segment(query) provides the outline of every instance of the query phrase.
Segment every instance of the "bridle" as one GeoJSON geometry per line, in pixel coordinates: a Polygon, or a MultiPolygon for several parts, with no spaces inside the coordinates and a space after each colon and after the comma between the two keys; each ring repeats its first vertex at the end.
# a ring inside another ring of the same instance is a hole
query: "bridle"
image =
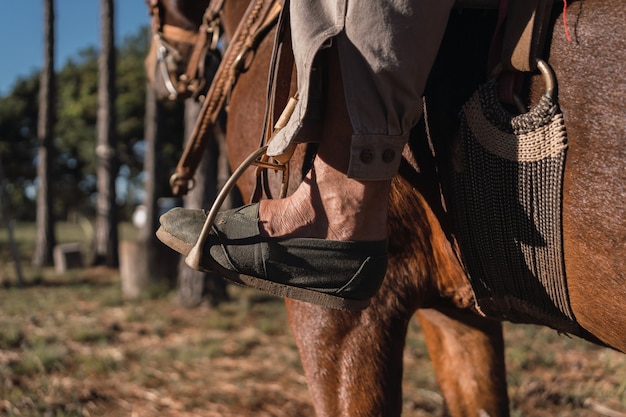
{"type": "Polygon", "coordinates": [[[221,20],[220,15],[224,0],[213,0],[207,7],[203,15],[201,24],[198,30],[188,30],[169,24],[162,23],[165,10],[161,0],[146,0],[150,10],[152,24],[153,46],[151,53],[155,55],[155,75],[159,74],[162,79],[170,100],[192,97],[198,99],[206,84],[205,64],[209,56],[219,59],[220,55],[218,44],[221,34],[221,20]],[[193,49],[185,71],[179,75],[178,68],[183,59],[181,52],[174,46],[183,44],[193,49]]]}
{"type": "MultiPolygon", "coordinates": [[[[253,60],[258,46],[265,37],[277,23],[282,7],[282,0],[251,0],[236,30],[229,40],[228,45],[222,57],[218,68],[212,79],[197,120],[174,173],[169,180],[174,195],[185,195],[194,185],[193,177],[203,155],[202,151],[208,142],[214,125],[228,101],[239,75],[247,71],[253,60]]],[[[209,9],[215,4],[223,4],[224,0],[212,0],[209,9]]],[[[290,74],[292,67],[288,65],[290,74]]],[[[273,165],[272,168],[280,169],[273,165]]]]}

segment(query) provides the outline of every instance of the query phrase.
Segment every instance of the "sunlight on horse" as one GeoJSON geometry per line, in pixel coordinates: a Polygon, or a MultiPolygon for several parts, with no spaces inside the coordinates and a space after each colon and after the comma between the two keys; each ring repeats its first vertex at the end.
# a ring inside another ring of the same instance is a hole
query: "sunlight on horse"
{"type": "MultiPolygon", "coordinates": [[[[476,314],[471,285],[455,252],[454,232],[441,202],[440,183],[425,135],[423,123],[415,129],[405,152],[406,160],[393,184],[388,228],[390,239],[389,269],[385,282],[369,308],[361,312],[335,311],[287,299],[286,304],[292,329],[296,339],[317,416],[400,416],[402,405],[402,359],[408,323],[415,314],[419,320],[450,416],[504,416],[509,415],[501,322],[476,314]]],[[[626,134],[626,84],[624,80],[626,41],[626,6],[621,0],[572,2],[568,10],[568,24],[574,40],[567,42],[561,17],[555,14],[547,59],[557,75],[559,104],[563,110],[569,141],[563,191],[563,234],[567,287],[574,316],[584,331],[580,337],[626,352],[626,281],[624,275],[626,228],[623,218],[626,189],[626,150],[622,142],[626,134]]],[[[452,144],[456,116],[461,105],[485,77],[484,61],[495,22],[495,12],[453,12],[442,50],[427,89],[426,101],[435,103],[427,111],[435,149],[448,149],[452,144]]],[[[248,70],[240,75],[228,103],[227,135],[229,160],[234,168],[258,146],[263,127],[269,64],[274,36],[272,32],[262,41],[248,70]]],[[[199,19],[209,1],[160,1],[162,21],[188,30],[199,27],[199,19]]],[[[220,14],[227,38],[232,35],[248,4],[248,0],[226,1],[220,14]]],[[[310,159],[310,148],[301,145],[293,159],[291,189],[296,187],[310,159]]],[[[237,183],[244,197],[250,196],[257,181],[252,170],[237,183]]],[[[541,77],[533,78],[531,98],[534,103],[543,90],[541,77]]],[[[270,172],[271,188],[276,189],[275,178],[270,172]]]]}

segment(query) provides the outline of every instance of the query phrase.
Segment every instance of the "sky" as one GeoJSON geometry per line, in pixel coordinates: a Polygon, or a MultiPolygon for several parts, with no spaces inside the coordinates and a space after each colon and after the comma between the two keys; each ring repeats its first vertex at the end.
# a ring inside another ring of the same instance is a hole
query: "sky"
{"type": "MultiPolygon", "coordinates": [[[[0,96],[7,95],[18,78],[30,75],[40,70],[43,59],[43,8],[44,0],[0,0],[0,96]]],[[[55,66],[58,70],[67,62],[68,58],[77,56],[77,52],[90,46],[99,47],[99,10],[100,0],[55,0],[55,66]]],[[[114,6],[115,30],[116,42],[121,42],[125,36],[136,33],[141,26],[150,24],[150,18],[145,0],[115,0],[114,6]]]]}

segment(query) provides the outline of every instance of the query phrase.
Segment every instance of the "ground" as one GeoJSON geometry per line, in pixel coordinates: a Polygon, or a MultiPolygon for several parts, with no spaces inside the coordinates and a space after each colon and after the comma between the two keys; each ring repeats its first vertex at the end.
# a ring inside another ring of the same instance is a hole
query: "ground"
{"type": "MultiPolygon", "coordinates": [[[[122,300],[117,271],[97,267],[62,275],[49,275],[22,289],[6,283],[0,292],[0,416],[28,416],[247,417],[288,417],[313,416],[313,410],[295,344],[290,332],[282,302],[251,290],[231,288],[232,300],[215,308],[204,306],[192,310],[176,307],[172,296],[128,302],[122,300]]],[[[626,355],[534,326],[506,325],[505,334],[511,412],[513,416],[626,416],[626,355]]],[[[404,417],[440,416],[443,411],[443,403],[418,325],[413,322],[405,350],[404,417]]]]}

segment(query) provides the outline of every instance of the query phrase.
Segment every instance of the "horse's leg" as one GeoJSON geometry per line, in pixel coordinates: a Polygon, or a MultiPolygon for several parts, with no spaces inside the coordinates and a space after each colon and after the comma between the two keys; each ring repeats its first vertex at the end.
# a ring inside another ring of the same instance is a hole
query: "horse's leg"
{"type": "Polygon", "coordinates": [[[417,315],[421,322],[428,349],[449,411],[452,416],[508,416],[508,404],[504,360],[504,348],[501,323],[480,317],[470,309],[473,304],[472,292],[463,270],[455,260],[452,248],[432,209],[423,196],[413,190],[410,182],[397,179],[391,192],[390,217],[390,245],[395,256],[390,261],[390,273],[386,279],[385,287],[390,286],[397,295],[385,298],[387,305],[394,305],[390,300],[397,300],[407,308],[419,307],[417,315]],[[412,278],[407,281],[401,278],[410,274],[412,278]],[[428,306],[438,306],[437,310],[424,308],[428,306]]]}
{"type": "Polygon", "coordinates": [[[440,309],[420,309],[417,313],[439,384],[450,415],[454,417],[484,416],[495,417],[509,415],[509,408],[505,373],[504,348],[501,323],[458,310],[440,309]]]}
{"type": "Polygon", "coordinates": [[[361,312],[353,312],[330,310],[308,304],[287,300],[287,306],[291,325],[297,344],[317,417],[400,416],[402,408],[402,360],[408,321],[412,314],[391,309],[390,304],[380,303],[361,312]]]}
{"type": "MultiPolygon", "coordinates": [[[[317,416],[400,416],[402,409],[402,361],[409,313],[405,310],[396,310],[388,303],[379,303],[361,313],[334,311],[288,300],[287,308],[317,416]]],[[[444,312],[432,309],[418,310],[418,316],[450,415],[454,417],[485,416],[496,417],[509,415],[504,360],[504,348],[500,323],[451,310],[444,312]]]]}
{"type": "MultiPolygon", "coordinates": [[[[380,306],[360,312],[348,312],[324,309],[311,304],[285,300],[292,330],[299,349],[313,403],[318,417],[365,416],[400,416],[402,404],[401,397],[402,359],[407,325],[415,309],[392,313],[379,313],[388,303],[384,302],[386,284],[384,284],[374,303],[380,306]]],[[[258,82],[266,77],[270,50],[264,42],[251,68],[239,78],[237,86],[233,92],[228,122],[229,157],[233,166],[237,166],[258,144],[256,138],[260,137],[263,119],[265,84],[258,82]]],[[[303,156],[295,155],[292,161],[290,189],[299,184],[303,156]]],[[[249,175],[241,178],[238,184],[244,196],[249,196],[254,184],[254,176],[249,175]]],[[[299,146],[297,152],[302,151],[305,147],[299,146]]]]}

